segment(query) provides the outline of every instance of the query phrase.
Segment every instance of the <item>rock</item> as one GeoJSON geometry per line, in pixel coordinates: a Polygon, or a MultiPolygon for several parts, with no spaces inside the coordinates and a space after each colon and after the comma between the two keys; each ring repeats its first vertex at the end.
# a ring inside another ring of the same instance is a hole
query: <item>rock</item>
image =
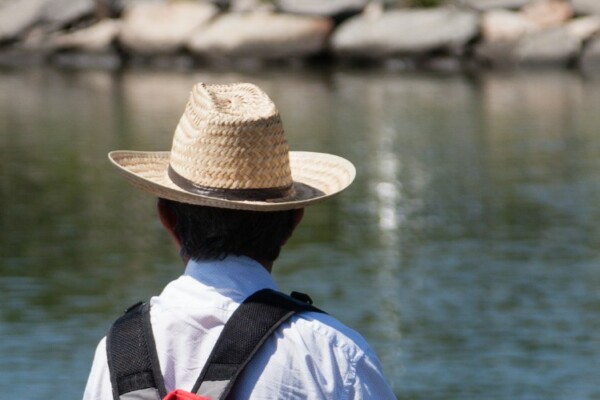
{"type": "Polygon", "coordinates": [[[600,38],[596,38],[587,45],[584,50],[580,59],[580,67],[585,71],[600,71],[600,38]]]}
{"type": "Polygon", "coordinates": [[[19,38],[40,19],[43,14],[46,4],[46,0],[16,0],[4,4],[0,9],[0,42],[19,38]]]}
{"type": "Polygon", "coordinates": [[[495,10],[484,13],[482,20],[482,41],[476,46],[475,51],[476,58],[496,66],[531,65],[568,65],[578,54],[580,50],[583,36],[590,34],[594,30],[592,21],[578,21],[573,25],[565,24],[572,15],[572,10],[569,5],[559,0],[544,0],[531,3],[524,7],[522,12],[514,12],[503,10],[495,10]]]}
{"type": "Polygon", "coordinates": [[[567,26],[546,30],[539,30],[527,33],[521,36],[504,40],[482,41],[475,49],[476,59],[501,67],[523,65],[538,66],[567,66],[578,57],[581,50],[583,39],[583,34],[591,32],[571,28],[567,26]],[[579,33],[574,35],[573,31],[579,33]]]}
{"type": "Polygon", "coordinates": [[[110,50],[119,33],[121,26],[121,21],[114,19],[105,19],[89,27],[76,31],[59,35],[54,40],[54,44],[57,49],[71,49],[91,53],[98,53],[110,50]]]}
{"type": "Polygon", "coordinates": [[[524,65],[559,65],[566,66],[576,57],[581,49],[581,41],[576,37],[570,34],[566,28],[557,28],[555,29],[543,31],[526,36],[518,43],[515,49],[515,56],[518,63],[524,65]]]}
{"type": "Polygon", "coordinates": [[[96,0],[96,1],[105,5],[109,7],[113,13],[118,15],[130,8],[134,7],[140,4],[164,4],[168,2],[168,0],[96,0]]]}
{"type": "Polygon", "coordinates": [[[21,66],[38,65],[44,63],[54,49],[52,42],[52,34],[49,35],[45,29],[41,27],[34,27],[29,30],[23,36],[20,41],[0,50],[0,65],[21,66]]]}
{"type": "Polygon", "coordinates": [[[13,1],[0,4],[0,42],[3,41],[17,39],[21,37],[31,28],[37,25],[43,25],[47,31],[52,31],[68,25],[84,17],[90,16],[94,13],[95,7],[94,0],[15,0],[13,1]]]}
{"type": "Polygon", "coordinates": [[[600,1],[596,0],[571,0],[572,6],[576,14],[581,15],[600,15],[600,1]]]}
{"type": "Polygon", "coordinates": [[[41,19],[43,23],[54,29],[61,28],[66,26],[85,17],[91,16],[94,14],[96,5],[95,5],[94,0],[47,0],[44,8],[42,17],[41,19]]]}
{"type": "Polygon", "coordinates": [[[257,12],[259,13],[228,14],[218,17],[215,21],[196,31],[188,43],[188,47],[192,53],[206,57],[245,57],[261,59],[300,58],[321,52],[325,48],[326,40],[333,26],[332,21],[326,18],[257,12]]]}
{"type": "Polygon", "coordinates": [[[259,0],[231,0],[229,7],[229,12],[249,12],[258,11],[271,12],[275,11],[274,5],[270,2],[266,2],[259,0]]]}
{"type": "Polygon", "coordinates": [[[15,44],[15,48],[21,49],[25,51],[34,52],[41,54],[45,56],[50,54],[54,49],[53,39],[55,34],[47,31],[45,27],[41,26],[35,26],[28,30],[26,34],[15,44]]]}
{"type": "Polygon", "coordinates": [[[600,33],[600,15],[594,15],[590,16],[573,19],[569,23],[564,26],[570,34],[576,37],[583,42],[600,33]]]}
{"type": "Polygon", "coordinates": [[[360,13],[368,3],[368,0],[297,0],[277,0],[275,3],[278,10],[284,13],[290,13],[321,16],[334,17],[342,15],[350,15],[360,13]]]}
{"type": "Polygon", "coordinates": [[[518,40],[500,40],[496,41],[481,41],[475,48],[475,57],[478,62],[483,64],[501,68],[512,67],[516,64],[515,50],[517,46],[518,40]]]}
{"type": "Polygon", "coordinates": [[[546,29],[560,26],[570,19],[573,15],[573,10],[571,6],[567,1],[561,0],[539,0],[534,2],[530,3],[523,7],[522,11],[525,17],[528,19],[540,29],[546,29]]]}
{"type": "Polygon", "coordinates": [[[168,54],[173,53],[181,49],[192,35],[194,31],[206,23],[218,13],[216,6],[208,3],[176,2],[165,4],[136,4],[127,9],[124,14],[123,23],[119,37],[120,43],[129,51],[143,55],[168,54]]]}
{"type": "Polygon", "coordinates": [[[340,25],[332,37],[332,46],[335,53],[342,56],[363,57],[369,58],[385,56],[406,55],[413,55],[425,53],[435,50],[446,50],[452,52],[461,52],[464,45],[479,33],[479,20],[476,13],[446,8],[432,9],[395,10],[384,13],[378,17],[357,16],[340,25]]]}
{"type": "Polygon", "coordinates": [[[485,11],[495,9],[519,9],[527,4],[531,2],[531,0],[462,0],[460,3],[465,6],[475,9],[479,11],[485,11]]]}
{"type": "Polygon", "coordinates": [[[501,66],[522,64],[537,65],[566,65],[576,57],[580,51],[582,42],[598,31],[600,27],[600,22],[591,17],[568,20],[572,15],[572,10],[569,5],[560,0],[534,2],[525,7],[522,12],[515,12],[503,10],[495,10],[484,13],[482,19],[482,40],[477,46],[475,52],[477,58],[496,66],[501,66]]]}
{"type": "Polygon", "coordinates": [[[488,42],[507,41],[516,40],[525,35],[533,32],[537,30],[537,26],[532,21],[525,17],[523,13],[505,10],[493,10],[483,13],[481,20],[481,30],[483,40],[488,42]]]}

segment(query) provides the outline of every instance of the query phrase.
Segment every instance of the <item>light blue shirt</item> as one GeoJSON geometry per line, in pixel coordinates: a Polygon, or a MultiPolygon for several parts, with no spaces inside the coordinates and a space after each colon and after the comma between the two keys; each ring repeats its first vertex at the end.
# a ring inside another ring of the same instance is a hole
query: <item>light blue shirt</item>
{"type": "MultiPolygon", "coordinates": [[[[294,316],[275,331],[259,350],[243,372],[229,398],[236,399],[373,399],[382,400],[395,398],[383,376],[379,361],[365,340],[357,333],[327,314],[309,312],[294,316]]],[[[271,275],[258,262],[246,257],[229,257],[222,261],[189,262],[183,276],[168,284],[161,295],[151,299],[151,319],[159,360],[167,391],[175,389],[191,390],[220,334],[225,323],[234,311],[249,295],[263,288],[277,289],[271,275]]],[[[83,400],[109,400],[113,398],[106,358],[105,338],[98,345],[83,400]]]]}

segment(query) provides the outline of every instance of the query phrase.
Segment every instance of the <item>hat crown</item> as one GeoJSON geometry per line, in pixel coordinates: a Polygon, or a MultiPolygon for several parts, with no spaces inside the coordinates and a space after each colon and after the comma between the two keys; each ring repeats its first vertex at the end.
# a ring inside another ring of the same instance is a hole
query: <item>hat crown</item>
{"type": "Polygon", "coordinates": [[[194,86],[184,112],[175,131],[171,151],[170,166],[179,175],[196,186],[226,190],[283,188],[291,186],[293,182],[290,168],[287,142],[280,117],[275,105],[265,93],[255,85],[246,83],[227,85],[209,85],[201,83],[194,86]]]}

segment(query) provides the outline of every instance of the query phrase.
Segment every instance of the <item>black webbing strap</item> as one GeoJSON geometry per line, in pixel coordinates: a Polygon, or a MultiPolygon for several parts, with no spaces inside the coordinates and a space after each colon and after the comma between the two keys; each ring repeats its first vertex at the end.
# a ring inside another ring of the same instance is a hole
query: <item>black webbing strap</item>
{"type": "Polygon", "coordinates": [[[153,398],[163,398],[166,394],[163,378],[160,369],[150,322],[149,305],[145,303],[138,303],[127,310],[125,314],[114,323],[107,336],[107,355],[114,400],[119,400],[121,396],[128,393],[146,390],[154,388],[159,392],[153,398]]]}
{"type": "Polygon", "coordinates": [[[237,378],[254,355],[271,334],[286,320],[296,312],[305,311],[323,312],[308,302],[311,298],[302,294],[293,293],[294,297],[269,289],[264,289],[255,293],[245,300],[236,310],[226,324],[211,354],[192,391],[200,395],[211,394],[214,398],[225,399],[232,388],[237,378]]]}
{"type": "MultiPolygon", "coordinates": [[[[323,312],[312,305],[309,296],[294,292],[291,297],[268,288],[257,292],[246,299],[235,311],[227,322],[192,391],[201,395],[209,395],[214,399],[225,399],[241,372],[269,336],[286,320],[296,312],[307,311],[323,312]]],[[[149,304],[139,303],[129,308],[126,313],[114,323],[107,337],[107,353],[114,400],[122,400],[126,398],[145,399],[162,399],[166,394],[163,377],[161,373],[150,321],[149,304]]]]}

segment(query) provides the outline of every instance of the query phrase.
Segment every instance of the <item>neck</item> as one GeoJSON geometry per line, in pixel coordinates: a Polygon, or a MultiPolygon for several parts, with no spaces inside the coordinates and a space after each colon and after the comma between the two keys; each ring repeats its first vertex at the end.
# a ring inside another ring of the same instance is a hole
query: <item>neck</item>
{"type": "Polygon", "coordinates": [[[179,254],[185,268],[185,265],[186,267],[188,263],[190,259],[190,258],[187,254],[183,249],[183,247],[180,247],[180,249],[179,254]]]}
{"type": "MultiPolygon", "coordinates": [[[[273,265],[273,261],[270,261],[262,259],[249,255],[246,256],[250,258],[251,258],[260,264],[270,273],[272,272],[273,265]]],[[[183,263],[184,267],[187,266],[187,265],[190,260],[190,258],[181,248],[180,253],[180,257],[183,263]]]]}
{"type": "Polygon", "coordinates": [[[252,254],[243,254],[246,256],[254,260],[260,264],[270,273],[272,272],[273,262],[273,261],[266,260],[256,256],[252,254]]]}
{"type": "Polygon", "coordinates": [[[254,259],[259,263],[270,273],[272,272],[273,263],[272,261],[260,260],[254,259]]]}

